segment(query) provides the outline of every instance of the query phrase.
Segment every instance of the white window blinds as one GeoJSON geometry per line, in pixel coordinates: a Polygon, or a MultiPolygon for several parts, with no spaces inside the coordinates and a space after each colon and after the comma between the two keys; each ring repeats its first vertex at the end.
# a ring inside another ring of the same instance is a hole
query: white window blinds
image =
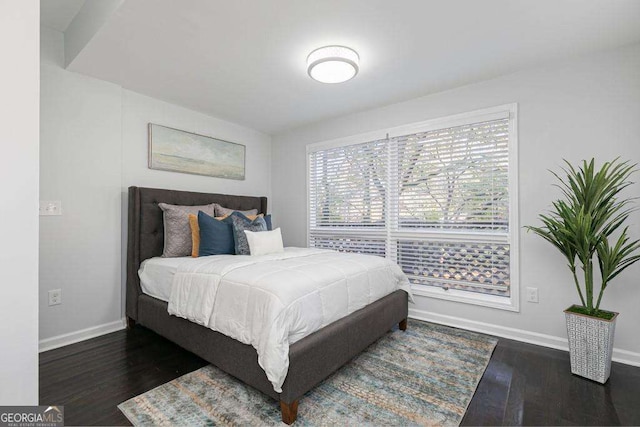
{"type": "Polygon", "coordinates": [[[433,287],[509,297],[511,281],[510,194],[510,114],[506,112],[489,116],[485,114],[451,126],[430,126],[426,130],[359,144],[309,150],[309,246],[386,256],[397,262],[415,286],[433,287]]]}
{"type": "Polygon", "coordinates": [[[309,158],[309,239],[310,246],[344,251],[365,253],[385,256],[386,231],[387,139],[360,144],[345,146],[312,152],[309,158]]]}
{"type": "Polygon", "coordinates": [[[390,142],[395,148],[399,191],[391,193],[391,203],[398,208],[398,228],[417,228],[437,230],[492,231],[508,231],[508,169],[509,165],[508,136],[509,122],[506,118],[498,120],[443,129],[393,138],[390,142]]]}

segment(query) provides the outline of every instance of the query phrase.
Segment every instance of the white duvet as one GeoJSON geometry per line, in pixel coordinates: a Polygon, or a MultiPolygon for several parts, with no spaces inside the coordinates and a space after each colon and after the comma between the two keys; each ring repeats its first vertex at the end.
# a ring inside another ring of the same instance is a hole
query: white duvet
{"type": "Polygon", "coordinates": [[[252,345],[257,351],[259,365],[263,368],[275,391],[280,392],[288,371],[290,345],[329,324],[399,289],[407,291],[411,295],[408,279],[396,264],[384,258],[366,255],[343,253],[321,249],[286,248],[284,253],[258,256],[215,256],[196,258],[179,266],[174,276],[168,308],[170,314],[185,318],[224,334],[243,343],[252,345]]]}

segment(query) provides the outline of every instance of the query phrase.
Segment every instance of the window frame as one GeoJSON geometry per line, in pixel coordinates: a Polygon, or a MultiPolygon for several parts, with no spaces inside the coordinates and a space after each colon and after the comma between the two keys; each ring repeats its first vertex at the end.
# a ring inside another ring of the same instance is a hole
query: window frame
{"type": "MultiPolygon", "coordinates": [[[[520,312],[519,237],[519,228],[518,163],[518,103],[511,103],[399,126],[306,145],[306,200],[305,207],[307,220],[306,227],[306,241],[309,246],[311,239],[310,185],[310,154],[315,151],[369,142],[375,140],[398,137],[418,133],[492,120],[500,116],[508,116],[509,124],[508,158],[509,162],[508,184],[509,200],[509,229],[507,241],[510,246],[509,264],[510,268],[510,297],[504,297],[454,289],[446,290],[435,286],[412,284],[412,290],[415,295],[517,312],[520,312]]],[[[387,191],[386,199],[385,232],[388,247],[393,237],[406,232],[391,229],[391,216],[389,202],[390,196],[387,191]]],[[[421,230],[412,232],[423,236],[432,235],[440,239],[447,239],[444,235],[437,232],[421,230]]],[[[477,237],[490,240],[496,233],[484,235],[480,232],[477,237]]],[[[392,251],[387,247],[386,257],[395,261],[392,251]]],[[[392,177],[391,168],[387,168],[388,179],[392,177]]],[[[473,238],[474,233],[460,233],[473,238]]],[[[358,235],[356,230],[347,233],[358,235]]]]}

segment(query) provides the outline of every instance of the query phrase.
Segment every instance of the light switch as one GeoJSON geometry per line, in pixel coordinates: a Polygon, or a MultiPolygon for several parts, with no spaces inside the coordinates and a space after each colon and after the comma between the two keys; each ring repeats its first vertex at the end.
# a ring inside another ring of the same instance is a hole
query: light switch
{"type": "Polygon", "coordinates": [[[62,215],[61,201],[40,201],[39,212],[40,216],[55,216],[62,215]]]}

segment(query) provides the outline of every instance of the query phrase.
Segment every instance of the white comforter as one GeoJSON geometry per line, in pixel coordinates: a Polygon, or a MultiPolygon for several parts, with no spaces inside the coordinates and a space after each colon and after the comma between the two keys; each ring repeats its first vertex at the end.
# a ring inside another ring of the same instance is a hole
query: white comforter
{"type": "Polygon", "coordinates": [[[411,297],[408,279],[398,266],[385,258],[315,249],[286,248],[284,253],[260,256],[214,256],[198,258],[180,265],[174,277],[168,309],[170,314],[185,318],[231,337],[256,349],[259,363],[276,391],[280,392],[288,371],[290,345],[329,324],[399,289],[405,289],[411,297]]]}

